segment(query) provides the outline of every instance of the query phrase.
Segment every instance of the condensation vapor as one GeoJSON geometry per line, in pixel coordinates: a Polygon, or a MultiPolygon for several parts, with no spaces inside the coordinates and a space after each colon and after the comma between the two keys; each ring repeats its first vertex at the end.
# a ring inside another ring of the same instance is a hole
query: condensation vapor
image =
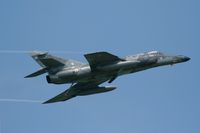
{"type": "Polygon", "coordinates": [[[25,50],[0,50],[0,54],[30,54],[30,53],[35,51],[46,52],[51,53],[66,54],[83,54],[86,52],[82,52],[70,51],[66,51],[62,50],[64,51],[50,50],[35,50],[31,51],[25,50]]]}
{"type": "Polygon", "coordinates": [[[41,103],[44,101],[34,100],[20,99],[0,99],[0,102],[15,102],[28,103],[41,103]]]}

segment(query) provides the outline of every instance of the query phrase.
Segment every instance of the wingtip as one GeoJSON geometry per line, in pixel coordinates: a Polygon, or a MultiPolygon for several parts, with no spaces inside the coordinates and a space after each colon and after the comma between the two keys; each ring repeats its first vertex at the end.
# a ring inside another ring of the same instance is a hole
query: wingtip
{"type": "Polygon", "coordinates": [[[34,74],[31,74],[24,77],[25,78],[29,78],[36,77],[32,75],[34,74]]]}
{"type": "Polygon", "coordinates": [[[54,103],[56,101],[52,101],[52,99],[51,99],[49,100],[48,100],[42,103],[43,104],[47,104],[54,103]]]}
{"type": "Polygon", "coordinates": [[[28,75],[23,78],[30,78],[30,76],[28,75]]]}
{"type": "Polygon", "coordinates": [[[42,103],[43,104],[47,104],[54,103],[56,102],[52,101],[49,100],[42,103]]]}
{"type": "Polygon", "coordinates": [[[44,102],[41,104],[45,104],[54,103],[50,100],[48,100],[44,102]]]}
{"type": "Polygon", "coordinates": [[[48,102],[46,101],[41,104],[48,104],[48,102]]]}

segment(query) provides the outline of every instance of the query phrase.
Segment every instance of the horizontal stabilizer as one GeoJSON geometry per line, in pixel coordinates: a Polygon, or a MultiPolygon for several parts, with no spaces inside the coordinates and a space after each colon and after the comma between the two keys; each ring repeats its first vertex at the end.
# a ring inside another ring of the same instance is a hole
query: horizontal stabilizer
{"type": "Polygon", "coordinates": [[[43,68],[31,74],[26,76],[25,78],[29,78],[33,77],[38,76],[47,72],[47,69],[45,68],[43,68]]]}
{"type": "Polygon", "coordinates": [[[88,61],[91,68],[92,69],[94,69],[98,66],[106,65],[112,63],[120,61],[124,61],[124,59],[122,59],[117,56],[111,54],[107,52],[95,52],[97,53],[86,54],[84,55],[87,60],[88,61]]]}

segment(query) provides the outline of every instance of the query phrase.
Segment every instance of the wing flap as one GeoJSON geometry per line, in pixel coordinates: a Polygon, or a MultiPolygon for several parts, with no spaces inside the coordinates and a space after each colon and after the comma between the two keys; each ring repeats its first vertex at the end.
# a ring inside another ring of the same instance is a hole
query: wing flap
{"type": "Polygon", "coordinates": [[[117,62],[120,61],[124,61],[124,59],[118,58],[120,57],[114,55],[107,52],[95,52],[97,53],[86,54],[84,55],[87,60],[88,61],[91,68],[92,69],[94,69],[98,66],[105,65],[111,63],[117,62]]]}

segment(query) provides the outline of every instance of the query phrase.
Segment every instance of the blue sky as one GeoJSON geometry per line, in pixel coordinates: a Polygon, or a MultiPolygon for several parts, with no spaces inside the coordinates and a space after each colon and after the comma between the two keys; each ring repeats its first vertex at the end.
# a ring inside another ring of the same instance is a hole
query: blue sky
{"type": "Polygon", "coordinates": [[[0,133],[25,133],[46,132],[50,133],[59,132],[88,133],[92,132],[99,133],[131,133],[135,132],[140,133],[200,133],[200,107],[199,103],[200,99],[200,75],[199,47],[200,41],[200,1],[196,0],[120,0],[48,0],[0,0],[0,51],[1,65],[0,99],[23,99],[44,101],[67,89],[70,85],[49,85],[45,80],[45,75],[31,79],[24,79],[23,77],[40,68],[27,54],[6,54],[1,52],[5,50],[51,50],[73,52],[66,54],[56,54],[65,58],[72,58],[83,62],[87,62],[82,55],[85,53],[99,51],[107,51],[122,57],[131,54],[135,54],[146,51],[157,50],[170,54],[181,54],[189,56],[192,60],[182,64],[178,64],[172,67],[168,66],[157,68],[121,77],[111,84],[118,87],[112,92],[84,97],[78,97],[62,103],[43,105],[39,103],[9,102],[0,101],[0,133]]]}

